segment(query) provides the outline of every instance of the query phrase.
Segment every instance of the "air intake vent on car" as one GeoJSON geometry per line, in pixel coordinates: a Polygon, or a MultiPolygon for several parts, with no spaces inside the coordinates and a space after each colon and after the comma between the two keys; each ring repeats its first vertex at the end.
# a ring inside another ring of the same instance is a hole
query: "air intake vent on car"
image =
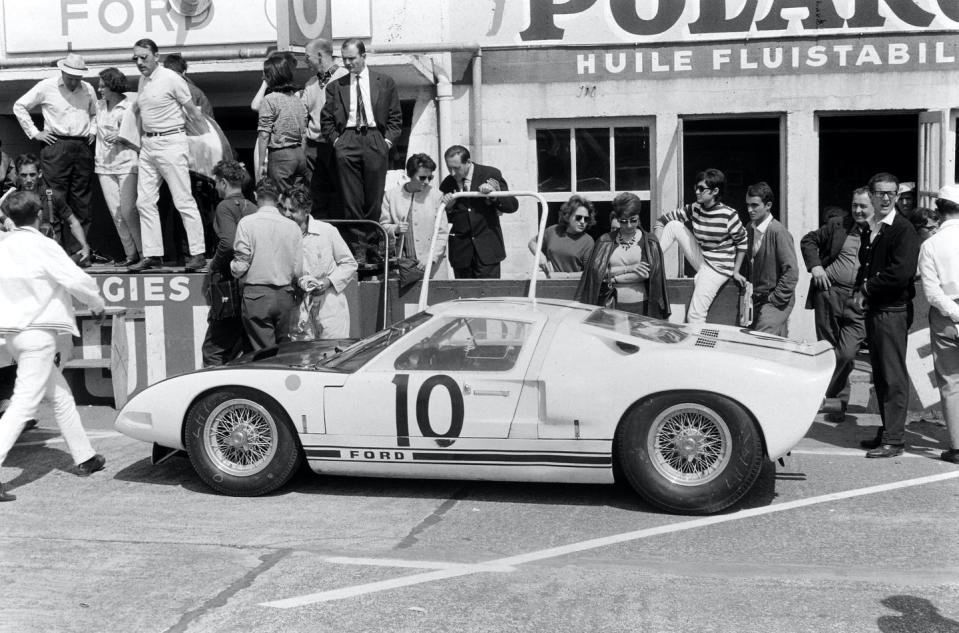
{"type": "Polygon", "coordinates": [[[715,347],[718,341],[719,331],[712,329],[702,329],[700,335],[695,342],[695,346],[711,348],[715,347]]]}

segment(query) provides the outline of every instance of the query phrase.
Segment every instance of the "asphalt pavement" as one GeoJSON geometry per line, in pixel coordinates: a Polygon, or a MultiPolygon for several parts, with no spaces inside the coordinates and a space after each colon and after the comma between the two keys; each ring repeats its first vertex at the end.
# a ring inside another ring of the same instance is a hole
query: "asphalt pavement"
{"type": "Polygon", "coordinates": [[[709,518],[666,515],[642,503],[627,486],[585,486],[322,477],[305,471],[277,493],[261,498],[231,498],[211,493],[183,458],[151,466],[150,447],[112,431],[113,409],[83,406],[80,412],[98,450],[108,458],[106,471],[79,479],[47,413],[38,429],[24,433],[0,473],[20,499],[0,505],[0,631],[5,633],[96,632],[535,631],[724,632],[859,631],[959,633],[959,467],[937,460],[946,441],[940,420],[913,421],[908,427],[909,452],[896,459],[866,460],[857,440],[873,436],[879,417],[856,413],[839,425],[818,420],[784,465],[768,464],[750,495],[729,511],[709,518]]]}

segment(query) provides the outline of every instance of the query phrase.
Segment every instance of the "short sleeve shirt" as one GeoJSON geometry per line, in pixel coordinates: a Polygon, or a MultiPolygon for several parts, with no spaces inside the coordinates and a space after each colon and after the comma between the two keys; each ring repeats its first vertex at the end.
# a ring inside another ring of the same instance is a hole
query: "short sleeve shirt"
{"type": "Polygon", "coordinates": [[[191,102],[191,94],[186,82],[182,77],[172,70],[158,66],[150,76],[141,76],[138,85],[138,101],[143,132],[160,132],[184,126],[185,122],[182,106],[191,102]]]}

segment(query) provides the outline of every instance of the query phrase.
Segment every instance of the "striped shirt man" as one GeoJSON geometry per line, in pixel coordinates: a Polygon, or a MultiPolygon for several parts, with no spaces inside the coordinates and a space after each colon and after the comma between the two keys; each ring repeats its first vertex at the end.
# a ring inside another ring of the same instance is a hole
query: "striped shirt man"
{"type": "Polygon", "coordinates": [[[747,246],[747,234],[735,210],[719,202],[707,210],[695,202],[675,211],[663,214],[658,221],[663,228],[669,221],[679,221],[689,226],[702,251],[705,263],[718,272],[727,276],[732,276],[737,253],[745,253],[747,246]]]}

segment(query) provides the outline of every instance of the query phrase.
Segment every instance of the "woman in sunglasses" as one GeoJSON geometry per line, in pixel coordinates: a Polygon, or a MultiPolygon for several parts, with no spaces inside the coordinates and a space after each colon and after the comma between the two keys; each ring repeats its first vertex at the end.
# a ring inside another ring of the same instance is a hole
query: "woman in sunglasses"
{"type": "MultiPolygon", "coordinates": [[[[545,259],[540,258],[540,267],[549,277],[554,273],[582,273],[594,246],[594,239],[586,233],[587,229],[595,225],[595,209],[590,201],[579,195],[573,195],[560,207],[558,223],[545,229],[542,250],[545,259]]],[[[536,236],[530,240],[528,246],[531,253],[536,254],[536,236]]]]}
{"type": "MultiPolygon", "coordinates": [[[[397,255],[418,260],[420,269],[424,270],[431,254],[430,247],[436,213],[440,205],[441,192],[431,186],[437,164],[425,153],[411,155],[406,164],[406,171],[410,180],[386,193],[383,200],[380,222],[395,245],[397,255]]],[[[449,228],[444,215],[432,252],[431,278],[446,279],[448,275],[445,259],[449,228]]]]}
{"type": "Polygon", "coordinates": [[[613,215],[619,226],[598,239],[581,279],[574,298],[579,301],[661,319],[669,318],[670,308],[666,288],[662,251],[655,237],[639,227],[642,208],[640,199],[633,193],[621,193],[612,201],[613,215]]]}

